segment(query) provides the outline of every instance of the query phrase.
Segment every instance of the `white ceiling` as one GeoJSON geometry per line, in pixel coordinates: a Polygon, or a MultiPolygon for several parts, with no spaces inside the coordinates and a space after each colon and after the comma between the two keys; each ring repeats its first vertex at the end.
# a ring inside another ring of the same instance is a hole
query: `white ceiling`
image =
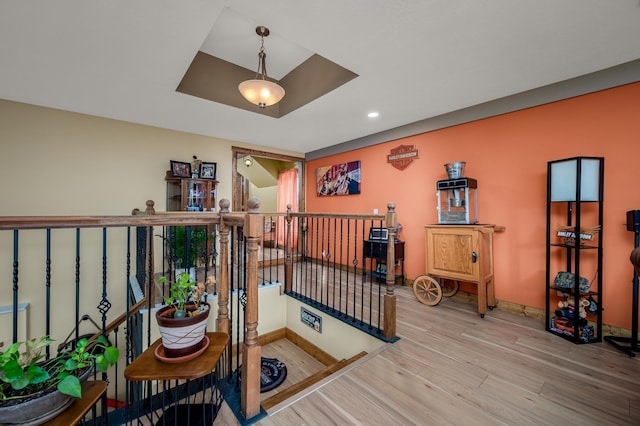
{"type": "Polygon", "coordinates": [[[317,1],[293,0],[3,0],[0,4],[0,98],[305,153],[439,115],[600,70],[640,58],[640,0],[327,0],[317,1]],[[268,74],[279,79],[314,52],[360,75],[356,78],[316,100],[278,119],[182,94],[175,90],[198,49],[255,71],[260,40],[254,31],[257,25],[266,25],[272,33],[265,41],[268,74]],[[367,112],[380,111],[378,119],[367,119],[367,112]]]}

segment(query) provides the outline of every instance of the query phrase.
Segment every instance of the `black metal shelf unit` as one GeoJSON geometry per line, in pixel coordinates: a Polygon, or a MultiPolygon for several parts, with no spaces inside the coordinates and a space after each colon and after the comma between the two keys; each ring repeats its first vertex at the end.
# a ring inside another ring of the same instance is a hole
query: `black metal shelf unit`
{"type": "Polygon", "coordinates": [[[604,157],[575,157],[548,162],[547,178],[546,245],[546,330],[576,344],[602,342],[602,282],[603,198],[604,157]],[[559,227],[556,222],[567,221],[559,227]]]}
{"type": "MultiPolygon", "coordinates": [[[[382,280],[386,280],[386,268],[388,240],[363,240],[363,255],[364,261],[363,270],[365,274],[368,273],[373,277],[382,280]],[[366,259],[370,259],[368,263],[366,259]]],[[[401,279],[401,284],[404,284],[405,279],[404,262],[404,241],[395,240],[393,244],[394,248],[394,257],[396,264],[392,267],[400,266],[400,273],[395,272],[395,279],[401,279]]]]}

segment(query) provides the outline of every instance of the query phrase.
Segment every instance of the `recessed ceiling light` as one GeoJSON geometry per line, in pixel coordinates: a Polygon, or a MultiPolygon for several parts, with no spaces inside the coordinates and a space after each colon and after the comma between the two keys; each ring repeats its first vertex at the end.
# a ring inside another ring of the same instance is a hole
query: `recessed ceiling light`
{"type": "Polygon", "coordinates": [[[368,117],[371,118],[375,118],[379,116],[379,113],[377,112],[370,112],[369,114],[368,112],[368,117]]]}

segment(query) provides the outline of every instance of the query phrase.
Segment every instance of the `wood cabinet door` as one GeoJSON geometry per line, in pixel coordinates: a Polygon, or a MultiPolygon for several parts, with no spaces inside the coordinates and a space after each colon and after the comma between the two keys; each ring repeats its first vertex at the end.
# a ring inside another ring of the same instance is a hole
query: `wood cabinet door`
{"type": "Polygon", "coordinates": [[[441,277],[468,282],[479,282],[479,262],[478,231],[472,228],[458,227],[439,227],[426,227],[426,257],[427,273],[441,277]]]}

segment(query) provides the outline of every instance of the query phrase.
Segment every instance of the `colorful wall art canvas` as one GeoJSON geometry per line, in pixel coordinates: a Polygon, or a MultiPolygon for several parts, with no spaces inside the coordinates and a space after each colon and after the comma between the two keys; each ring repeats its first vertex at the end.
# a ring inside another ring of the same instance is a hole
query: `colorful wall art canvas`
{"type": "Polygon", "coordinates": [[[360,161],[354,161],[326,167],[317,168],[317,194],[320,196],[360,194],[361,189],[360,186],[361,182],[360,177],[360,161]]]}

